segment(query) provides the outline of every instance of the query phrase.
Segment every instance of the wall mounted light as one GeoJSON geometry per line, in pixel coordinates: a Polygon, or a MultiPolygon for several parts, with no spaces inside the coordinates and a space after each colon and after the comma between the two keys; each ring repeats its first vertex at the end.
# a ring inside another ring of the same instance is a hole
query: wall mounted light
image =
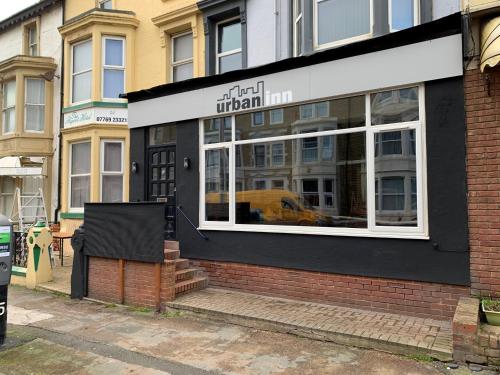
{"type": "Polygon", "coordinates": [[[133,161],[131,165],[131,169],[132,173],[136,174],[138,171],[138,163],[135,161],[133,161]]]}
{"type": "Polygon", "coordinates": [[[190,166],[191,162],[189,157],[184,157],[183,162],[184,169],[188,170],[189,168],[190,170],[190,166]]]}

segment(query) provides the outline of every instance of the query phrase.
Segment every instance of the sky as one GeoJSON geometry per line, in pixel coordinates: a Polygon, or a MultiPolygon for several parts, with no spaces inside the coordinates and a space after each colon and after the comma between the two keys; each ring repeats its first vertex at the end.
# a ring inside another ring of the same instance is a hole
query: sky
{"type": "Polygon", "coordinates": [[[14,14],[32,5],[39,0],[0,0],[0,21],[5,19],[14,14]]]}

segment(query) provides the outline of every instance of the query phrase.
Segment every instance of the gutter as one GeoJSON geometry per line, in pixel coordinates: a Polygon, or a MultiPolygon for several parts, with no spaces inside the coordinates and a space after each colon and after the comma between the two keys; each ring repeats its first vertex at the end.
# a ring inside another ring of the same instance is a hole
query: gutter
{"type": "MultiPolygon", "coordinates": [[[[64,104],[64,85],[65,71],[64,58],[65,56],[64,41],[62,41],[61,50],[61,69],[60,78],[60,109],[59,114],[60,114],[58,138],[58,163],[57,186],[57,206],[54,212],[53,222],[60,222],[58,217],[61,209],[61,187],[62,165],[62,135],[61,131],[63,127],[64,123],[64,116],[63,112],[64,104]]],[[[64,24],[65,14],[65,1],[62,1],[62,24],[64,24]]]]}

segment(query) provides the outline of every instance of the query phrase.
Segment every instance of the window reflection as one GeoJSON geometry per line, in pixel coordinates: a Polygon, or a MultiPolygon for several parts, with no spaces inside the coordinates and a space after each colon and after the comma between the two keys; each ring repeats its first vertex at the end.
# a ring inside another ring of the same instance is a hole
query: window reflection
{"type": "Polygon", "coordinates": [[[207,150],[205,153],[205,191],[206,195],[205,200],[205,219],[208,221],[229,221],[229,199],[228,195],[229,189],[229,150],[226,148],[222,149],[207,150]]]}
{"type": "Polygon", "coordinates": [[[331,136],[324,136],[255,144],[236,145],[236,153],[242,156],[241,165],[236,168],[236,224],[294,225],[366,228],[366,190],[364,186],[366,181],[365,140],[364,132],[331,136]],[[304,143],[316,146],[316,153],[311,152],[312,148],[306,147],[304,154],[304,143]],[[319,154],[318,145],[323,145],[319,154]],[[318,155],[328,155],[320,159],[318,155]],[[308,155],[305,161],[303,155],[308,155]]]}
{"type": "Polygon", "coordinates": [[[371,121],[372,125],[390,124],[392,123],[416,121],[419,119],[419,112],[418,91],[417,87],[408,88],[381,92],[371,95],[371,121]]]}
{"type": "Polygon", "coordinates": [[[204,120],[204,144],[210,144],[231,141],[232,135],[231,117],[226,117],[222,118],[219,118],[204,120]]]}
{"type": "Polygon", "coordinates": [[[376,147],[375,152],[375,189],[376,211],[376,224],[386,226],[417,226],[417,194],[416,171],[416,160],[414,150],[415,130],[403,130],[405,131],[389,132],[375,134],[376,147]]]}

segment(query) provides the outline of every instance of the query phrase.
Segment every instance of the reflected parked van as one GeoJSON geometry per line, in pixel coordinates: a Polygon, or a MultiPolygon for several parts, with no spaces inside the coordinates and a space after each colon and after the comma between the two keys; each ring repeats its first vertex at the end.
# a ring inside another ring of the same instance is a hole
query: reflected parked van
{"type": "MultiPolygon", "coordinates": [[[[269,190],[252,190],[236,192],[236,224],[257,224],[290,225],[327,226],[331,226],[333,222],[331,217],[327,216],[315,211],[314,208],[305,207],[298,194],[289,191],[276,189],[269,190]]],[[[222,204],[227,204],[227,202],[221,202],[221,195],[218,193],[209,193],[206,195],[207,213],[207,217],[213,216],[209,212],[216,209],[222,204]]]]}

